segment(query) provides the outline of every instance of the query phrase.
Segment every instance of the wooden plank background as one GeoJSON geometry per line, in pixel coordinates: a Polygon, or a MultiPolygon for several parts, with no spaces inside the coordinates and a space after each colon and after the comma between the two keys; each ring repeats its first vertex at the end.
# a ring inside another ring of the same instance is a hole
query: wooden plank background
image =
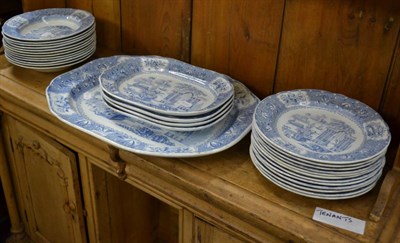
{"type": "Polygon", "coordinates": [[[161,55],[175,58],[227,74],[241,81],[262,99],[268,95],[280,91],[301,88],[311,88],[322,89],[341,93],[364,102],[379,112],[390,125],[393,137],[391,147],[396,151],[399,144],[400,132],[400,63],[399,45],[400,15],[400,2],[396,0],[338,0],[334,1],[318,0],[152,0],[143,1],[137,0],[22,0],[24,11],[53,7],[69,7],[85,9],[93,13],[96,18],[98,47],[112,50],[116,53],[124,53],[142,55],[161,55]]]}
{"type": "Polygon", "coordinates": [[[262,97],[272,93],[279,43],[284,1],[266,0],[262,1],[224,0],[220,1],[212,0],[194,0],[193,9],[191,60],[193,64],[221,72],[229,75],[243,82],[259,96],[262,97]]]}
{"type": "Polygon", "coordinates": [[[188,0],[148,0],[144,1],[138,0],[121,0],[122,48],[124,52],[132,54],[147,55],[156,55],[167,56],[189,62],[189,46],[191,2],[188,0]]]}
{"type": "MultiPolygon", "coordinates": [[[[383,9],[377,7],[376,1],[330,1],[328,6],[326,1],[312,0],[304,1],[288,1],[286,5],[278,67],[275,83],[275,91],[303,88],[312,88],[323,89],[341,93],[363,101],[375,109],[379,108],[380,99],[384,89],[386,79],[399,29],[399,21],[395,22],[389,31],[384,31],[385,22],[389,19],[383,9]]],[[[384,5],[389,1],[381,0],[380,4],[384,5]]]]}

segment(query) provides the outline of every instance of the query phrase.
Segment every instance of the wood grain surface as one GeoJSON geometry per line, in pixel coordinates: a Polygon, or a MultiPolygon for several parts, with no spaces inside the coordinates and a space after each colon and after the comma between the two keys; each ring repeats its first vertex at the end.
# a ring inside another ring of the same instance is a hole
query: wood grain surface
{"type": "Polygon", "coordinates": [[[317,0],[297,1],[291,0],[286,3],[277,75],[275,85],[275,92],[300,88],[307,88],[322,89],[341,93],[364,102],[373,108],[378,109],[381,100],[399,29],[399,21],[394,21],[399,18],[399,3],[391,0],[379,1],[374,0],[364,1],[321,1],[317,0]]]}
{"type": "MultiPolygon", "coordinates": [[[[400,143],[400,41],[399,39],[397,45],[388,79],[386,83],[385,90],[382,98],[380,107],[379,112],[383,117],[388,124],[391,130],[392,139],[390,148],[388,154],[388,160],[390,164],[394,159],[398,150],[400,143]]],[[[400,169],[400,161],[397,161],[397,165],[400,169]]]]}
{"type": "Polygon", "coordinates": [[[191,60],[193,64],[221,72],[229,75],[243,82],[249,87],[261,98],[271,93],[272,89],[279,43],[284,1],[248,1],[236,0],[232,1],[224,0],[220,1],[206,0],[193,0],[193,14],[191,60]]]}
{"type": "Polygon", "coordinates": [[[166,56],[186,61],[188,61],[189,53],[190,18],[191,2],[188,0],[150,0],[146,1],[134,0],[121,0],[122,47],[122,50],[127,53],[139,55],[157,55],[166,56]]]}
{"type": "Polygon", "coordinates": [[[33,0],[35,1],[29,0],[21,0],[22,5],[24,13],[25,12],[30,11],[47,8],[61,8],[66,7],[66,5],[65,0],[33,0]]]}

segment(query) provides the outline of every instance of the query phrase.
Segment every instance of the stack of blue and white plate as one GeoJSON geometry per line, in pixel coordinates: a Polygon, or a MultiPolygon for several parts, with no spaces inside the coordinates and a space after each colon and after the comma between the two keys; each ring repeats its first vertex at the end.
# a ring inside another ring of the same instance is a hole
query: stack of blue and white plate
{"type": "Polygon", "coordinates": [[[233,107],[234,101],[234,88],[230,78],[219,73],[197,67],[174,59],[155,56],[139,56],[125,59],[115,66],[104,72],[99,79],[104,101],[111,108],[125,115],[133,117],[162,128],[175,131],[194,131],[204,129],[219,123],[229,114],[233,107]]]}
{"type": "Polygon", "coordinates": [[[289,191],[308,197],[324,199],[343,199],[359,196],[369,191],[375,186],[381,175],[385,162],[385,154],[391,138],[388,127],[379,114],[363,103],[340,94],[319,90],[294,90],[279,93],[267,97],[258,104],[254,114],[250,151],[251,158],[255,166],[263,176],[275,184],[289,191]]]}
{"type": "Polygon", "coordinates": [[[51,8],[27,12],[13,17],[6,21],[2,28],[4,50],[6,59],[15,65],[22,67],[36,70],[46,72],[58,71],[79,63],[87,59],[95,52],[96,46],[96,42],[95,19],[91,13],[81,10],[65,8],[51,8]]]}

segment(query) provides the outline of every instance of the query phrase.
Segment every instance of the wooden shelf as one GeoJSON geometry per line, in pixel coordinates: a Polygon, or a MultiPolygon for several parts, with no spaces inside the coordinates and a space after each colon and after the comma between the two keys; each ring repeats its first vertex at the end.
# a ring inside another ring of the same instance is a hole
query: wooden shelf
{"type": "Polygon", "coordinates": [[[255,241],[262,241],[271,235],[286,240],[319,242],[374,241],[390,241],[400,230],[398,220],[400,213],[400,191],[397,182],[400,174],[396,171],[388,174],[391,181],[383,183],[382,195],[378,197],[382,180],[371,192],[357,198],[342,200],[320,200],[303,197],[284,190],[265,179],[254,167],[248,154],[249,136],[229,150],[213,155],[187,159],[162,158],[139,155],[124,151],[114,151],[112,161],[124,161],[124,168],[116,167],[117,162],[107,163],[101,162],[110,156],[108,145],[65,124],[54,117],[48,109],[45,94],[45,89],[53,77],[60,73],[41,73],[16,67],[9,64],[4,57],[0,55],[0,110],[19,120],[24,121],[68,147],[93,159],[95,165],[102,170],[119,177],[124,181],[161,200],[166,201],[192,212],[200,218],[255,241]],[[321,207],[367,221],[365,235],[360,235],[344,230],[332,227],[312,220],[312,216],[316,207],[321,207]],[[377,218],[370,219],[371,211],[377,218]],[[387,192],[387,185],[392,189],[387,192]]]}

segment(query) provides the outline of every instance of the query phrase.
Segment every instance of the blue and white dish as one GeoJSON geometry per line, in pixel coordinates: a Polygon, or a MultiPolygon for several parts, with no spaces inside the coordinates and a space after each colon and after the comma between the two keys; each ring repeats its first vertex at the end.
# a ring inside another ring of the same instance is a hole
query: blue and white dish
{"type": "Polygon", "coordinates": [[[308,197],[333,200],[355,197],[366,193],[376,185],[382,175],[385,162],[385,156],[391,137],[388,127],[379,114],[365,104],[342,95],[320,90],[292,90],[271,95],[260,102],[255,110],[252,128],[250,151],[251,159],[259,172],[266,178],[278,186],[289,191],[308,197]]]}
{"type": "Polygon", "coordinates": [[[17,53],[13,52],[8,51],[7,48],[4,52],[6,56],[7,57],[13,59],[13,60],[22,64],[28,65],[31,67],[44,67],[62,65],[79,60],[79,61],[84,57],[90,56],[95,52],[96,48],[96,46],[92,44],[88,45],[90,46],[84,46],[78,51],[67,54],[66,54],[61,58],[57,56],[48,58],[37,57],[33,57],[29,58],[29,62],[22,56],[17,53]]]}
{"type": "Polygon", "coordinates": [[[162,114],[178,116],[188,116],[199,115],[207,113],[217,109],[232,97],[234,93],[234,89],[228,77],[219,73],[194,66],[174,59],[156,56],[133,56],[104,72],[100,77],[100,84],[103,91],[109,95],[126,103],[162,114]]]}
{"type": "Polygon", "coordinates": [[[95,45],[96,41],[96,35],[94,34],[78,42],[72,44],[68,44],[68,48],[60,48],[60,46],[52,47],[46,46],[43,48],[35,47],[37,48],[18,46],[11,44],[9,44],[7,40],[3,39],[3,45],[5,49],[16,54],[20,55],[24,57],[28,60],[31,60],[31,58],[58,58],[61,56],[75,52],[80,52],[83,48],[87,48],[90,45],[95,45]]]}
{"type": "Polygon", "coordinates": [[[199,123],[204,124],[212,120],[216,117],[221,117],[221,114],[228,113],[231,109],[233,105],[234,101],[234,96],[219,108],[215,111],[214,111],[200,115],[194,116],[185,116],[183,117],[160,114],[156,112],[148,110],[128,104],[122,101],[116,99],[112,99],[112,97],[103,92],[103,98],[111,103],[116,105],[118,107],[127,109],[134,113],[140,113],[150,118],[162,121],[173,123],[190,124],[199,123]]]}
{"type": "MultiPolygon", "coordinates": [[[[324,181],[312,178],[313,177],[299,177],[299,175],[291,173],[291,171],[287,171],[283,170],[279,167],[275,167],[273,164],[267,163],[259,163],[263,169],[275,175],[284,179],[287,184],[295,185],[300,189],[307,191],[311,191],[317,193],[337,193],[357,190],[371,184],[375,184],[377,180],[382,173],[382,169],[374,171],[374,174],[368,175],[368,177],[361,178],[353,181],[347,180],[345,182],[341,181],[324,181]]],[[[253,150],[253,152],[256,156],[260,156],[257,152],[253,150]]]]}
{"type": "Polygon", "coordinates": [[[333,172],[327,176],[321,172],[320,174],[315,173],[311,173],[307,170],[297,166],[286,163],[286,161],[278,159],[265,152],[264,150],[260,149],[258,144],[252,142],[251,144],[253,151],[257,154],[260,163],[269,168],[273,170],[279,171],[278,173],[287,175],[292,178],[300,181],[307,182],[312,182],[316,184],[327,186],[344,186],[357,184],[358,185],[362,182],[372,178],[377,179],[376,175],[383,170],[382,169],[385,164],[385,157],[381,157],[375,161],[374,166],[368,168],[361,173],[349,174],[335,173],[333,172]],[[336,174],[338,176],[333,176],[336,174]]]}
{"type": "Polygon", "coordinates": [[[61,39],[73,36],[85,31],[94,24],[94,18],[92,14],[86,11],[68,8],[51,8],[47,9],[43,9],[24,13],[11,18],[4,23],[2,30],[3,35],[13,39],[25,41],[44,41],[61,39]]]}
{"type": "Polygon", "coordinates": [[[96,32],[96,26],[94,23],[93,26],[92,26],[85,31],[77,35],[72,36],[61,39],[52,40],[36,42],[19,40],[13,39],[3,35],[4,40],[6,40],[9,45],[12,45],[19,48],[36,48],[39,50],[43,50],[59,48],[65,46],[70,46],[74,44],[79,43],[91,36],[96,32]]]}
{"type": "Polygon", "coordinates": [[[118,148],[141,154],[168,157],[191,157],[202,156],[219,152],[231,147],[242,139],[251,129],[252,118],[255,108],[259,101],[257,97],[248,90],[244,85],[237,81],[231,79],[235,92],[234,107],[223,121],[209,128],[199,131],[181,132],[166,130],[131,117],[126,116],[114,111],[104,103],[99,84],[99,75],[113,67],[132,58],[128,56],[113,56],[113,57],[97,59],[55,78],[47,88],[46,93],[49,106],[52,113],[62,121],[78,129],[118,148]]]}
{"type": "Polygon", "coordinates": [[[296,173],[312,177],[327,179],[334,179],[338,180],[351,178],[366,175],[378,169],[381,165],[385,163],[385,156],[376,159],[371,161],[364,165],[357,167],[347,167],[343,168],[339,167],[331,168],[333,167],[326,167],[307,164],[301,161],[297,161],[293,159],[288,158],[283,155],[275,153],[261,144],[256,137],[252,133],[251,142],[252,146],[256,149],[258,153],[264,155],[268,159],[279,166],[296,172],[296,173]]]}
{"type": "Polygon", "coordinates": [[[24,62],[13,58],[13,57],[7,55],[5,51],[5,56],[8,61],[13,64],[20,67],[35,70],[41,72],[56,72],[67,69],[68,68],[72,66],[82,62],[89,58],[93,55],[95,51],[95,47],[94,47],[90,50],[89,50],[76,58],[72,59],[68,59],[64,62],[52,62],[44,64],[36,63],[36,62],[33,64],[28,62],[24,62]]]}
{"type": "Polygon", "coordinates": [[[385,155],[386,151],[384,151],[376,156],[368,159],[369,160],[356,161],[352,163],[329,163],[310,160],[298,157],[277,148],[268,143],[265,138],[261,135],[259,130],[253,123],[252,132],[254,138],[253,142],[254,141],[260,144],[264,150],[266,150],[271,153],[280,157],[284,158],[285,161],[296,163],[308,168],[312,168],[320,170],[339,171],[353,171],[358,170],[372,164],[379,158],[385,155]]]}
{"type": "Polygon", "coordinates": [[[233,99],[229,106],[228,106],[221,112],[207,120],[197,122],[173,122],[167,121],[163,119],[159,119],[142,112],[139,110],[137,111],[126,108],[120,104],[117,104],[112,100],[103,94],[103,98],[106,104],[115,109],[121,111],[122,114],[126,114],[128,116],[137,116],[146,120],[148,120],[157,124],[159,124],[167,126],[185,128],[190,128],[197,127],[205,125],[209,126],[210,124],[218,121],[223,119],[225,116],[229,114],[233,107],[233,99]]]}
{"type": "Polygon", "coordinates": [[[223,120],[229,114],[233,107],[233,103],[226,112],[221,114],[221,116],[218,116],[213,119],[209,121],[205,121],[193,123],[176,123],[159,120],[153,118],[145,115],[141,113],[129,110],[123,107],[116,105],[111,101],[104,97],[103,94],[103,99],[106,104],[113,110],[129,117],[133,117],[134,118],[148,123],[151,125],[157,126],[164,129],[174,131],[180,131],[184,132],[202,130],[215,125],[223,120]]]}
{"type": "Polygon", "coordinates": [[[260,130],[259,135],[271,146],[295,157],[311,161],[316,161],[320,163],[337,164],[355,163],[359,161],[364,161],[379,156],[386,151],[391,139],[389,129],[387,125],[378,113],[366,105],[358,101],[342,95],[320,90],[293,90],[279,93],[269,96],[260,102],[256,109],[254,116],[254,126],[260,130]]]}
{"type": "Polygon", "coordinates": [[[77,9],[65,8],[52,8],[23,13],[11,18],[4,24],[2,30],[3,36],[4,52],[7,60],[11,63],[19,67],[31,69],[42,72],[53,72],[62,70],[84,61],[92,55],[96,49],[96,26],[94,16],[86,11],[77,9]]]}
{"type": "MultiPolygon", "coordinates": [[[[260,173],[260,174],[266,178],[274,184],[284,189],[293,193],[307,197],[319,199],[330,200],[336,200],[352,198],[360,196],[366,193],[374,188],[377,182],[377,180],[365,186],[351,190],[345,191],[320,190],[317,191],[311,190],[307,187],[302,186],[297,183],[287,180],[285,176],[274,173],[264,167],[261,162],[260,163],[257,156],[254,151],[252,146],[250,146],[250,156],[253,163],[255,167],[260,173]]],[[[380,175],[376,176],[379,178],[380,175]]]]}

